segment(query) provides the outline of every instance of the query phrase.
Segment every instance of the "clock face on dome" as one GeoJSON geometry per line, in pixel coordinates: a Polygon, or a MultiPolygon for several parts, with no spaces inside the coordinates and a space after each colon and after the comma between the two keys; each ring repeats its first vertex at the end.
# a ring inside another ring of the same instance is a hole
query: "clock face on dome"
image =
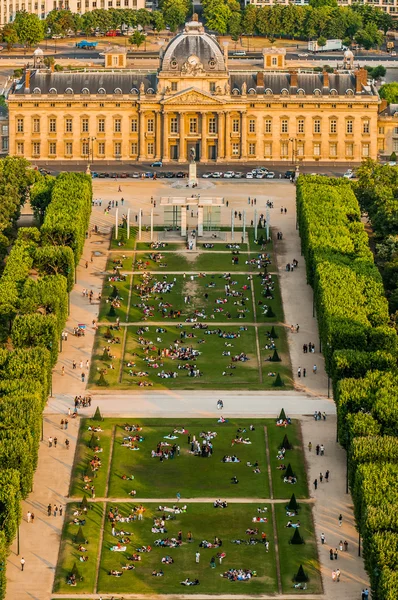
{"type": "Polygon", "coordinates": [[[199,64],[199,58],[195,55],[190,55],[188,59],[188,63],[191,65],[195,65],[199,64]]]}

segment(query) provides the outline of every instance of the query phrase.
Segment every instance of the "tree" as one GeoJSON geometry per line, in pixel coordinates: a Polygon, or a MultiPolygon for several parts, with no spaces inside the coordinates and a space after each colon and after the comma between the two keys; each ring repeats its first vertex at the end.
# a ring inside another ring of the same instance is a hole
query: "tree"
{"type": "Polygon", "coordinates": [[[188,4],[185,0],[164,0],[162,7],[162,11],[165,23],[169,26],[172,32],[174,32],[177,30],[178,26],[185,22],[187,14],[189,9],[188,4]]]}
{"type": "Polygon", "coordinates": [[[36,14],[23,11],[19,11],[16,15],[14,23],[15,29],[17,33],[19,41],[26,46],[29,47],[36,45],[44,39],[44,22],[40,20],[36,14]]]}
{"type": "Polygon", "coordinates": [[[291,538],[289,543],[293,545],[300,545],[304,544],[304,540],[300,533],[299,528],[295,527],[294,532],[292,538],[291,538]]]}
{"type": "Polygon", "coordinates": [[[243,15],[242,24],[243,30],[246,35],[253,35],[256,30],[256,26],[258,10],[256,6],[252,4],[248,4],[245,9],[243,15]]]}
{"type": "Polygon", "coordinates": [[[285,448],[285,450],[291,450],[293,449],[293,445],[290,442],[288,438],[287,434],[285,434],[282,442],[280,446],[280,448],[285,448]]]}
{"type": "Polygon", "coordinates": [[[136,45],[137,49],[145,42],[146,38],[146,36],[142,33],[140,31],[136,30],[129,38],[128,42],[132,45],[136,45]]]}
{"type": "Polygon", "coordinates": [[[327,41],[325,37],[322,36],[318,38],[317,42],[319,47],[321,47],[321,48],[326,46],[327,41]]]}
{"type": "Polygon", "coordinates": [[[5,43],[7,47],[7,50],[10,51],[13,46],[14,45],[18,42],[19,38],[18,39],[18,34],[13,24],[6,24],[1,31],[1,41],[5,43]]]}
{"type": "Polygon", "coordinates": [[[279,421],[286,421],[287,419],[284,409],[282,408],[279,415],[278,420],[279,421]]]}
{"type": "Polygon", "coordinates": [[[95,413],[92,419],[94,421],[103,421],[103,417],[102,416],[99,407],[97,406],[95,413]]]}
{"type": "Polygon", "coordinates": [[[379,94],[381,98],[386,100],[388,104],[394,103],[398,103],[398,82],[393,82],[383,85],[380,89],[379,94]]]}
{"type": "Polygon", "coordinates": [[[272,362],[280,362],[281,360],[278,353],[276,349],[275,348],[272,356],[271,359],[272,362]]]}
{"type": "Polygon", "coordinates": [[[111,317],[115,317],[116,315],[116,311],[114,306],[113,303],[110,306],[110,308],[108,312],[108,316],[111,317]]]}
{"type": "Polygon", "coordinates": [[[238,41],[243,33],[242,22],[242,18],[240,12],[236,11],[233,11],[230,16],[228,26],[228,30],[230,34],[233,41],[238,41]]]}
{"type": "Polygon", "coordinates": [[[308,582],[309,579],[304,570],[302,565],[300,565],[300,566],[297,573],[294,577],[294,581],[295,581],[298,583],[304,583],[308,582]]]}
{"type": "Polygon", "coordinates": [[[293,511],[297,513],[299,508],[299,506],[296,499],[295,494],[293,493],[289,502],[285,509],[288,511],[293,511]]]}
{"type": "Polygon", "coordinates": [[[165,23],[163,15],[160,11],[154,10],[151,15],[152,19],[152,24],[154,31],[159,32],[165,29],[165,23]]]}

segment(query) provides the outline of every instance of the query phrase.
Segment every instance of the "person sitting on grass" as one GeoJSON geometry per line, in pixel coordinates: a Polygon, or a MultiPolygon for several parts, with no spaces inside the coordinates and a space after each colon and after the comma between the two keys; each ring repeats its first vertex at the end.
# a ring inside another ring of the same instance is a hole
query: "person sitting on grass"
{"type": "Polygon", "coordinates": [[[248,528],[245,533],[249,535],[257,535],[258,533],[258,528],[248,528]]]}
{"type": "Polygon", "coordinates": [[[134,570],[135,568],[135,566],[131,564],[127,564],[123,566],[122,565],[122,570],[134,570]]]}
{"type": "Polygon", "coordinates": [[[193,581],[188,578],[187,577],[184,581],[180,582],[181,585],[188,586],[195,586],[200,584],[198,583],[200,583],[198,579],[193,580],[193,581]]]}
{"type": "Polygon", "coordinates": [[[227,508],[228,504],[227,505],[227,501],[222,501],[219,499],[215,501],[214,500],[213,506],[216,508],[227,508]]]}
{"type": "Polygon", "coordinates": [[[80,562],[87,562],[89,558],[90,557],[86,556],[81,555],[79,558],[80,562]]]}
{"type": "Polygon", "coordinates": [[[122,571],[113,570],[112,569],[109,573],[110,576],[120,577],[124,574],[123,573],[122,571]]]}
{"type": "Polygon", "coordinates": [[[133,554],[133,555],[127,557],[127,560],[129,561],[133,561],[135,562],[143,560],[141,556],[137,554],[133,554]]]}
{"type": "Polygon", "coordinates": [[[121,480],[134,480],[134,475],[128,476],[125,474],[123,474],[121,478],[123,479],[121,480]]]}
{"type": "Polygon", "coordinates": [[[157,571],[158,570],[153,570],[152,572],[152,576],[160,577],[164,576],[164,574],[163,570],[157,571]]]}
{"type": "Polygon", "coordinates": [[[164,557],[162,557],[161,562],[164,564],[172,564],[174,563],[174,559],[171,556],[167,555],[164,557]]]}
{"type": "Polygon", "coordinates": [[[231,483],[234,484],[238,484],[239,482],[239,481],[235,475],[231,478],[231,483]]]}
{"type": "Polygon", "coordinates": [[[285,464],[282,464],[278,466],[275,468],[278,470],[286,470],[286,468],[287,468],[285,464]]]}

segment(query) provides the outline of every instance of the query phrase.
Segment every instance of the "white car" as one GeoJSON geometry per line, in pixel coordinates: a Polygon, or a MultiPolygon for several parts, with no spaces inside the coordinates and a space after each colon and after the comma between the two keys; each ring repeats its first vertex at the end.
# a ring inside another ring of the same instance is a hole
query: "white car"
{"type": "Polygon", "coordinates": [[[298,57],[303,57],[301,58],[308,57],[308,53],[300,53],[299,52],[298,57]]]}
{"type": "Polygon", "coordinates": [[[212,178],[220,178],[222,177],[222,173],[220,172],[213,172],[212,174],[212,178]]]}
{"type": "Polygon", "coordinates": [[[348,169],[344,174],[343,177],[348,179],[352,179],[354,176],[354,174],[352,169],[348,169]]]}
{"type": "Polygon", "coordinates": [[[234,178],[240,178],[244,177],[244,174],[241,172],[234,172],[234,178]]]}
{"type": "Polygon", "coordinates": [[[266,177],[268,173],[258,172],[253,176],[257,179],[262,179],[266,177]]]}
{"type": "Polygon", "coordinates": [[[212,177],[212,173],[211,172],[207,172],[203,174],[202,177],[204,178],[208,178],[212,177]]]}
{"type": "Polygon", "coordinates": [[[275,173],[271,171],[269,171],[266,175],[265,177],[268,179],[274,179],[275,177],[275,173]]]}
{"type": "Polygon", "coordinates": [[[249,173],[246,173],[245,177],[248,179],[253,179],[254,177],[253,173],[251,172],[247,172],[249,173]]]}
{"type": "Polygon", "coordinates": [[[397,166],[397,162],[395,161],[389,161],[388,164],[390,166],[397,166]]]}
{"type": "Polygon", "coordinates": [[[223,177],[226,178],[233,178],[235,175],[234,171],[228,171],[224,173],[223,177]]]}

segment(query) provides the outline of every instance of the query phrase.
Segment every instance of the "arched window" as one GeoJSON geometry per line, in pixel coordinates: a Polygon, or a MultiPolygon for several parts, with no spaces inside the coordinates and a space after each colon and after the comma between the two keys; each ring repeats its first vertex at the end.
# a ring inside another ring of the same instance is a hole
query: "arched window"
{"type": "Polygon", "coordinates": [[[303,88],[299,88],[297,91],[297,95],[301,96],[305,96],[305,90],[303,88]]]}
{"type": "Polygon", "coordinates": [[[89,95],[90,93],[89,89],[85,87],[85,88],[82,89],[81,93],[85,95],[89,95]]]}
{"type": "Polygon", "coordinates": [[[57,92],[56,88],[50,88],[49,93],[50,94],[57,94],[57,92]]]}
{"type": "Polygon", "coordinates": [[[273,96],[273,92],[272,89],[268,88],[265,91],[265,95],[271,96],[272,94],[273,96]]]}
{"type": "Polygon", "coordinates": [[[65,94],[73,94],[74,92],[72,88],[71,87],[68,87],[67,89],[66,87],[65,94]]]}
{"type": "Polygon", "coordinates": [[[281,95],[283,96],[287,96],[289,95],[289,91],[285,88],[284,87],[281,91],[281,95]]]}
{"type": "Polygon", "coordinates": [[[101,87],[98,90],[98,94],[106,94],[106,92],[105,88],[101,87]]]}
{"type": "Polygon", "coordinates": [[[314,90],[313,94],[316,96],[320,96],[322,94],[321,90],[317,88],[317,89],[314,90]]]}
{"type": "Polygon", "coordinates": [[[115,88],[114,93],[117,94],[122,94],[122,92],[121,88],[115,88]]]}
{"type": "Polygon", "coordinates": [[[346,95],[350,96],[354,95],[354,91],[351,89],[347,89],[346,91],[346,95]]]}
{"type": "Polygon", "coordinates": [[[234,96],[240,95],[240,90],[238,88],[234,88],[232,91],[232,95],[236,95],[234,96]]]}
{"type": "Polygon", "coordinates": [[[33,90],[33,94],[41,94],[41,89],[39,87],[35,87],[33,90]]]}
{"type": "Polygon", "coordinates": [[[132,88],[130,91],[130,93],[134,95],[138,95],[139,93],[138,89],[136,88],[132,88]]]}
{"type": "Polygon", "coordinates": [[[335,96],[339,95],[338,94],[337,90],[333,88],[330,91],[330,95],[335,96]]]}

